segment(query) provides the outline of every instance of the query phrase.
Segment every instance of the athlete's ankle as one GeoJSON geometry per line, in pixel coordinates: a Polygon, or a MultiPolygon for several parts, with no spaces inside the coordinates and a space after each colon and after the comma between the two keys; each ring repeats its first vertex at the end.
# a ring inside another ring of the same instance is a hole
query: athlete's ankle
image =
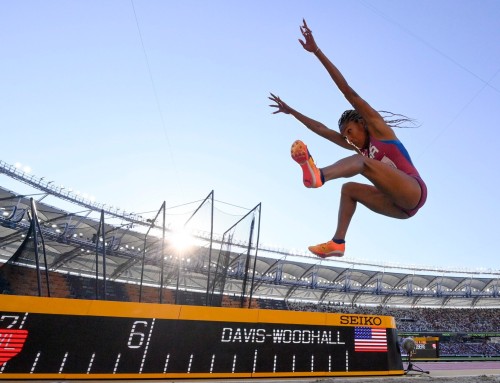
{"type": "Polygon", "coordinates": [[[332,241],[335,243],[340,244],[344,244],[345,242],[345,240],[343,239],[332,238],[332,241]]]}

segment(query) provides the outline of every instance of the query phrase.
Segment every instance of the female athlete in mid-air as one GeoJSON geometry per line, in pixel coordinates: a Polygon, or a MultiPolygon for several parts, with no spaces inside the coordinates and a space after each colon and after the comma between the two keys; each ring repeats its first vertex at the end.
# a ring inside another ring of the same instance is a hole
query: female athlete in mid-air
{"type": "Polygon", "coordinates": [[[374,184],[372,185],[351,182],[345,183],[342,187],[338,217],[337,228],[332,239],[324,243],[309,247],[309,251],[322,258],[333,256],[343,256],[345,249],[345,239],[348,228],[358,202],[377,213],[400,219],[412,217],[424,205],[427,195],[426,185],[415,168],[407,151],[391,127],[400,126],[401,122],[412,121],[403,116],[391,114],[402,118],[392,120],[376,111],[351,88],[341,73],[318,47],[310,30],[304,20],[300,28],[305,41],[299,40],[305,50],[312,53],[318,58],[330,75],[334,82],[354,109],[345,111],[341,116],[338,123],[340,133],[330,129],[323,124],[300,113],[273,94],[269,97],[275,104],[270,106],[278,109],[272,113],[290,114],[312,131],[330,141],[344,148],[356,151],[355,155],[345,158],[331,165],[321,168],[316,167],[306,145],[300,141],[294,141],[291,150],[291,156],[301,167],[303,174],[303,184],[309,188],[316,188],[333,179],[353,176],[361,174],[374,184]]]}

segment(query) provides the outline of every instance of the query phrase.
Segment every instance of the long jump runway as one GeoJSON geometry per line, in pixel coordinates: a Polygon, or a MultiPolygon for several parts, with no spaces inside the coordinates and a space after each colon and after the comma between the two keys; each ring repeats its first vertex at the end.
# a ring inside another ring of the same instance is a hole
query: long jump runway
{"type": "MultiPolygon", "coordinates": [[[[413,365],[419,367],[424,370],[429,370],[432,375],[454,375],[454,372],[461,376],[464,371],[470,371],[481,375],[485,374],[500,375],[500,361],[473,361],[469,362],[465,361],[459,362],[420,362],[416,361],[413,365]]],[[[407,368],[407,363],[404,363],[404,367],[407,368]]]]}
{"type": "MultiPolygon", "coordinates": [[[[422,370],[429,371],[429,374],[421,374],[416,371],[410,371],[406,377],[411,376],[426,376],[440,378],[449,378],[441,381],[467,382],[471,383],[480,382],[500,382],[500,361],[487,361],[483,362],[479,361],[473,361],[469,362],[465,361],[459,362],[423,362],[419,363],[418,361],[413,363],[414,367],[418,367],[422,370]],[[492,378],[489,380],[484,380],[485,376],[492,378]]],[[[407,363],[404,363],[404,368],[407,369],[407,363]]]]}

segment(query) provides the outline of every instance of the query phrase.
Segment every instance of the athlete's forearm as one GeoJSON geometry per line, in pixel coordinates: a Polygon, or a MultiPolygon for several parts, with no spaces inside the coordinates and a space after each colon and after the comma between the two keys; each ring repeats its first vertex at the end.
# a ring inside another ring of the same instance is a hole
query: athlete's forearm
{"type": "Polygon", "coordinates": [[[358,96],[355,91],[350,86],[345,78],[339,70],[328,58],[319,48],[315,53],[316,56],[320,61],[323,65],[338,88],[343,94],[348,101],[352,104],[355,100],[353,99],[358,96]]]}
{"type": "Polygon", "coordinates": [[[380,132],[386,129],[389,129],[378,112],[375,110],[362,98],[358,94],[349,84],[337,67],[330,61],[322,51],[318,48],[315,54],[330,75],[332,79],[344,96],[354,109],[356,109],[361,115],[372,127],[380,132]]]}
{"type": "Polygon", "coordinates": [[[310,130],[319,135],[324,137],[330,129],[328,128],[323,124],[307,116],[306,116],[294,109],[292,109],[289,113],[293,116],[310,130]]]}
{"type": "Polygon", "coordinates": [[[353,149],[344,139],[341,134],[329,128],[320,122],[313,119],[291,108],[289,113],[293,116],[310,130],[322,137],[335,143],[340,146],[351,150],[353,149]]]}

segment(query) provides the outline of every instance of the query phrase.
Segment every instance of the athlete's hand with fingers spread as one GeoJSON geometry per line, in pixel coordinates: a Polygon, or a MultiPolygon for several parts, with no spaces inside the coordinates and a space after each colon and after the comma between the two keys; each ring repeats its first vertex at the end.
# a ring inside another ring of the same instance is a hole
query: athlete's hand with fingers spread
{"type": "Polygon", "coordinates": [[[307,25],[305,19],[303,19],[303,25],[299,27],[303,36],[304,36],[305,42],[303,40],[299,39],[299,41],[305,50],[310,51],[308,52],[316,53],[319,48],[318,47],[316,43],[312,34],[312,32],[307,25]]]}
{"type": "Polygon", "coordinates": [[[291,110],[291,108],[277,96],[271,93],[271,97],[267,97],[271,100],[277,104],[275,105],[270,104],[269,106],[274,108],[278,109],[272,113],[274,114],[281,113],[290,114],[291,110]]]}

